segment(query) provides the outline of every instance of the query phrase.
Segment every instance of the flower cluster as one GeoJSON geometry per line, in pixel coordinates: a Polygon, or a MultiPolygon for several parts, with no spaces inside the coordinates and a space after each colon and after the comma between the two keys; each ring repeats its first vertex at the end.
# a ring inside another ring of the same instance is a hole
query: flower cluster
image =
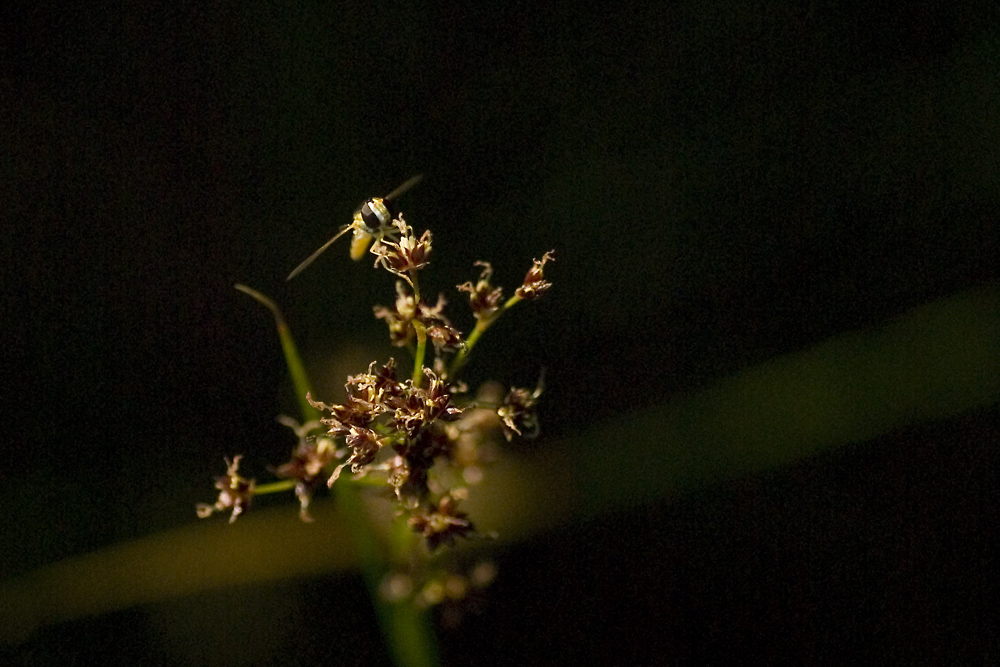
{"type": "Polygon", "coordinates": [[[544,266],[549,261],[554,261],[554,252],[550,251],[544,254],[541,260],[534,260],[533,266],[527,273],[522,285],[516,291],[516,295],[521,298],[527,300],[533,300],[539,298],[551,287],[551,283],[544,279],[544,266]]]}
{"type": "Polygon", "coordinates": [[[255,491],[255,481],[246,479],[238,474],[239,462],[243,456],[237,455],[231,461],[226,458],[227,468],[226,476],[216,477],[215,486],[220,492],[217,501],[211,505],[202,503],[196,506],[196,511],[199,518],[205,518],[218,511],[232,510],[229,521],[231,524],[244,510],[249,507],[255,491]]]}
{"type": "Polygon", "coordinates": [[[414,236],[412,228],[405,223],[401,213],[393,222],[393,226],[398,230],[399,243],[388,241],[384,238],[373,246],[371,252],[376,255],[375,266],[380,266],[410,283],[412,273],[427,266],[431,247],[431,233],[426,229],[419,239],[414,236]]]}
{"type": "MultiPolygon", "coordinates": [[[[475,533],[475,526],[458,504],[468,496],[468,486],[479,482],[498,435],[532,437],[539,431],[536,407],[543,388],[541,379],[534,389],[513,388],[506,392],[496,383],[487,383],[474,398],[457,378],[477,341],[501,314],[521,301],[538,299],[552,286],[544,277],[544,266],[554,259],[552,251],[535,260],[515,294],[505,300],[502,288],[492,285],[493,267],[489,262],[476,262],[480,278],[457,286],[466,295],[476,325],[464,336],[444,313],[448,302],[440,294],[432,305],[422,298],[417,274],[430,263],[433,237],[428,230],[417,236],[400,213],[392,222],[392,232],[372,236],[375,265],[396,277],[394,305],[374,307],[374,316],[387,324],[391,344],[411,351],[414,369],[406,378],[392,358],[384,363],[371,362],[366,372],[347,378],[343,402],[329,405],[306,395],[309,404],[324,415],[321,420],[299,425],[284,417],[283,421],[294,430],[298,440],[289,460],[271,470],[280,481],[260,486],[238,474],[240,455],[227,462],[227,474],[216,479],[217,502],[196,507],[200,517],[231,509],[230,522],[247,509],[255,495],[294,488],[302,519],[310,522],[309,507],[314,495],[324,487],[333,486],[347,469],[358,484],[365,477],[365,486],[380,486],[398,502],[400,521],[432,551],[475,533]],[[425,362],[429,347],[433,352],[433,361],[425,362]]],[[[429,579],[409,587],[426,605],[453,598],[462,580],[464,588],[475,587],[477,579],[448,575],[449,586],[429,579]]]]}
{"type": "Polygon", "coordinates": [[[279,478],[296,480],[295,493],[300,503],[300,516],[303,521],[313,521],[308,510],[313,494],[323,483],[325,470],[343,454],[335,448],[333,439],[326,437],[311,437],[310,432],[320,427],[320,422],[311,422],[299,427],[293,420],[286,417],[278,420],[294,430],[298,438],[298,442],[289,461],[273,469],[274,474],[279,478]]]}
{"type": "Polygon", "coordinates": [[[397,603],[408,598],[419,608],[438,606],[442,613],[439,617],[446,627],[456,627],[469,606],[470,600],[493,582],[497,574],[496,564],[489,560],[484,560],[476,563],[463,571],[458,568],[436,569],[420,573],[419,578],[409,571],[392,572],[383,578],[379,588],[379,594],[384,600],[397,603]]]}
{"type": "Polygon", "coordinates": [[[470,306],[474,315],[477,320],[491,320],[497,313],[502,303],[503,288],[496,287],[491,283],[493,271],[492,263],[483,261],[478,261],[474,264],[483,268],[480,277],[475,284],[468,282],[457,286],[458,290],[469,293],[470,306]]]}
{"type": "Polygon", "coordinates": [[[544,387],[544,375],[539,381],[535,389],[530,391],[522,388],[512,388],[507,394],[497,412],[503,423],[504,434],[509,442],[515,434],[524,437],[536,437],[540,428],[535,407],[544,387]]]}
{"type": "Polygon", "coordinates": [[[394,455],[383,463],[383,469],[390,471],[388,481],[395,491],[397,498],[406,505],[413,505],[428,494],[427,478],[430,468],[438,457],[448,457],[452,450],[451,441],[443,424],[457,419],[463,410],[453,403],[451,388],[431,370],[423,369],[428,382],[426,387],[418,386],[413,380],[399,381],[396,376],[394,359],[378,368],[374,361],[366,373],[351,377],[346,386],[347,400],[344,404],[329,405],[307,398],[314,407],[331,414],[321,422],[329,427],[328,436],[344,439],[347,450],[344,461],[337,465],[327,480],[328,486],[336,482],[344,468],[350,466],[352,472],[358,474],[375,461],[384,447],[391,449],[394,455]]]}

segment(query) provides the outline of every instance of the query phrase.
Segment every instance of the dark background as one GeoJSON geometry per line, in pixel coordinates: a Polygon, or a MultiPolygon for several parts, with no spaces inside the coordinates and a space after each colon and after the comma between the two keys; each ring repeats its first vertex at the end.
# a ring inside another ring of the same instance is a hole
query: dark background
{"type": "MultiPolygon", "coordinates": [[[[932,1],[874,9],[867,3],[688,2],[675,4],[412,6],[406,3],[137,3],[107,11],[35,4],[6,9],[0,26],[3,242],[0,246],[4,452],[1,474],[4,579],[61,558],[194,520],[193,504],[208,499],[223,457],[242,452],[252,473],[284,458],[292,441],[273,416],[294,410],[270,317],[231,285],[246,282],[280,302],[325,398],[334,399],[345,375],[392,353],[369,307],[392,300],[392,279],[346,259],[346,241],[290,284],[283,276],[341,225],[364,198],[385,193],[416,172],[427,176],[402,202],[411,223],[435,231],[435,252],[425,289],[433,293],[474,277],[473,260],[492,259],[500,283],[512,288],[542,251],[557,249],[547,300],[511,311],[478,347],[468,378],[533,385],[540,365],[548,369],[544,433],[567,436],[763,360],[887,319],[935,298],[996,281],[1000,192],[1000,57],[994,4],[932,1]]],[[[917,426],[778,471],[623,515],[574,524],[500,553],[501,577],[478,611],[441,639],[452,664],[671,664],[756,658],[801,662],[874,655],[904,662],[992,664],[998,659],[993,608],[997,406],[949,421],[917,426]]],[[[166,664],[369,664],[384,659],[360,581],[335,577],[202,596],[50,628],[9,654],[19,664],[129,663],[166,664]]]]}

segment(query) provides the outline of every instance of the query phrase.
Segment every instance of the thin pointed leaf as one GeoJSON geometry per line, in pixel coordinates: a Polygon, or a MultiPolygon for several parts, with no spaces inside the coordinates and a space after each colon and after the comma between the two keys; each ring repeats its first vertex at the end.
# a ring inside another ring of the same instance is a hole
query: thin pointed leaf
{"type": "Polygon", "coordinates": [[[306,395],[311,392],[311,386],[293,338],[280,310],[274,301],[254,289],[241,284],[235,284],[236,289],[250,296],[269,309],[274,316],[283,352],[302,416],[303,423],[319,419],[322,414],[307,402],[306,395]]]}

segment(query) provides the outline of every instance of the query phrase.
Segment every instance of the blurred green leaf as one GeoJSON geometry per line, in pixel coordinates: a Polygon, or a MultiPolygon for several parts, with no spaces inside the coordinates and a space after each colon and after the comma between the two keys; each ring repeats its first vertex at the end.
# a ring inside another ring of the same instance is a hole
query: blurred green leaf
{"type": "MultiPolygon", "coordinates": [[[[655,501],[725,479],[787,464],[839,445],[866,440],[910,424],[947,417],[1000,401],[1000,287],[990,286],[920,306],[880,328],[838,336],[807,350],[773,359],[657,408],[621,416],[562,442],[545,444],[537,455],[498,460],[468,500],[468,509],[482,528],[498,531],[501,540],[517,540],[557,524],[635,504],[655,501]]],[[[303,525],[288,507],[254,511],[234,524],[198,523],[53,564],[0,586],[0,639],[18,642],[39,626],[225,586],[357,568],[359,563],[340,507],[320,502],[315,507],[316,523],[303,525]]],[[[366,508],[390,516],[389,507],[376,505],[366,508]]]]}

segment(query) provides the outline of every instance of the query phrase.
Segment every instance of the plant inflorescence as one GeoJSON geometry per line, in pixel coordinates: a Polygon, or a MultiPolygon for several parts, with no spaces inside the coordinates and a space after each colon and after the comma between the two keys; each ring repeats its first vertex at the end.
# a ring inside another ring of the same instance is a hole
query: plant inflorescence
{"type": "MultiPolygon", "coordinates": [[[[493,268],[489,262],[477,262],[479,277],[456,287],[465,296],[476,322],[472,330],[464,336],[444,313],[447,303],[440,294],[433,304],[422,295],[418,275],[428,265],[432,249],[431,231],[417,235],[401,214],[393,214],[391,229],[370,230],[375,266],[396,276],[394,304],[374,307],[374,316],[387,324],[392,345],[408,349],[413,360],[412,373],[402,374],[394,357],[383,363],[372,362],[365,371],[347,378],[343,402],[327,404],[306,393],[307,404],[319,413],[320,419],[305,419],[303,424],[284,416],[280,420],[294,430],[298,440],[289,460],[271,469],[278,481],[260,485],[239,473],[240,455],[226,461],[226,474],[216,478],[217,500],[197,507],[200,518],[228,510],[231,522],[248,509],[256,495],[294,489],[303,521],[312,521],[309,510],[313,496],[322,488],[346,485],[379,491],[396,503],[396,526],[412,537],[407,543],[429,556],[457,539],[476,535],[475,523],[460,507],[470,487],[481,479],[492,452],[491,443],[499,437],[533,437],[538,431],[536,408],[543,387],[501,389],[497,383],[486,383],[473,397],[459,376],[478,340],[502,314],[520,302],[536,300],[552,287],[543,274],[554,253],[548,252],[534,260],[522,283],[509,298],[492,282],[493,268]]],[[[422,578],[393,566],[386,569],[378,590],[385,598],[396,600],[407,597],[426,606],[462,595],[467,588],[487,583],[492,577],[491,564],[480,563],[465,576],[437,573],[426,567],[422,578]]],[[[250,289],[240,287],[272,308],[282,322],[273,303],[250,289]]],[[[367,229],[357,213],[354,228],[367,229]]]]}

